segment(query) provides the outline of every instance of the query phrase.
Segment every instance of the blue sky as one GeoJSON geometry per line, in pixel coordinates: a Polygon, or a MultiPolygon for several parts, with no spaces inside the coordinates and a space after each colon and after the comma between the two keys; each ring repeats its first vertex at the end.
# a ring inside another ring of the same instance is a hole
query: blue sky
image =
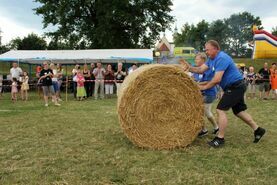
{"type": "MultiPolygon", "coordinates": [[[[182,25],[187,22],[192,23],[196,23],[204,19],[210,22],[217,19],[228,18],[231,14],[246,11],[251,12],[252,14],[261,18],[265,30],[270,31],[277,26],[277,0],[203,0],[173,0],[172,14],[177,20],[176,24],[179,30],[181,29],[182,25]]],[[[2,31],[2,43],[6,43],[18,36],[23,37],[32,32],[42,35],[43,33],[48,31],[49,29],[43,30],[42,18],[37,15],[35,15],[32,9],[37,7],[40,5],[32,0],[0,0],[0,27],[2,31]]],[[[167,30],[166,35],[172,41],[171,32],[167,30]]],[[[175,28],[175,25],[171,26],[175,28]]]]}

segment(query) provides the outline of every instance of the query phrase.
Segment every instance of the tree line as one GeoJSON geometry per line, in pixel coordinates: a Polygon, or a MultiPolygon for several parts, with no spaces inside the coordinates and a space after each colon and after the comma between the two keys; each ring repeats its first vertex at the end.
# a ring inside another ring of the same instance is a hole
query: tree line
{"type": "MultiPolygon", "coordinates": [[[[250,57],[252,53],[252,49],[249,45],[254,44],[250,42],[253,41],[253,33],[252,28],[255,24],[259,29],[263,29],[262,24],[260,17],[256,17],[248,12],[243,12],[232,15],[228,18],[216,20],[210,23],[204,20],[203,20],[196,24],[190,24],[186,23],[182,28],[180,33],[176,33],[174,36],[174,44],[177,46],[191,46],[195,48],[200,51],[202,51],[206,41],[211,39],[216,40],[220,43],[221,49],[225,51],[233,56],[240,57],[250,57]]],[[[277,31],[277,27],[272,30],[275,35],[277,31]]]]}
{"type": "MultiPolygon", "coordinates": [[[[154,0],[75,0],[68,1],[60,0],[53,1],[43,0],[34,0],[40,4],[34,11],[37,15],[42,16],[44,28],[50,27],[52,31],[47,32],[41,37],[33,33],[23,38],[16,38],[12,40],[6,45],[0,46],[0,53],[13,49],[22,50],[37,50],[80,49],[95,49],[148,48],[152,48],[160,36],[160,33],[171,28],[174,23],[174,17],[170,14],[172,5],[172,0],[162,0],[158,1],[154,0]]],[[[235,56],[249,56],[251,52],[247,46],[247,42],[254,40],[253,39],[252,27],[255,23],[260,29],[262,24],[260,18],[255,16],[248,12],[241,12],[243,13],[233,14],[228,18],[216,20],[210,23],[204,20],[196,24],[190,24],[186,23],[182,28],[180,33],[174,34],[174,42],[176,46],[192,46],[201,51],[206,41],[212,39],[219,41],[223,50],[235,56]]],[[[277,36],[277,26],[272,30],[277,36]]]]}

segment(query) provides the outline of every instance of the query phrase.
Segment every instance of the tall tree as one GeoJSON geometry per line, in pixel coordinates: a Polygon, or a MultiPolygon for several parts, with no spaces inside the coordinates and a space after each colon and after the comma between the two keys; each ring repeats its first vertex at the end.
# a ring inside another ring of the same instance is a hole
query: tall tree
{"type": "Polygon", "coordinates": [[[184,25],[181,31],[181,33],[177,33],[174,38],[174,42],[176,46],[191,46],[197,49],[198,50],[203,50],[204,44],[205,43],[208,31],[209,25],[205,20],[200,21],[196,26],[192,25],[194,24],[190,25],[187,23],[184,25]]]}
{"type": "Polygon", "coordinates": [[[192,33],[194,29],[195,31],[195,27],[192,23],[192,25],[190,25],[187,23],[185,23],[182,28],[180,33],[175,34],[173,40],[174,38],[174,42],[175,46],[179,47],[186,46],[193,46],[191,45],[195,42],[194,41],[192,37],[192,33]]]}
{"type": "Polygon", "coordinates": [[[193,45],[195,48],[201,51],[205,48],[204,47],[206,40],[209,28],[209,23],[204,20],[203,20],[197,24],[195,29],[192,34],[195,41],[195,43],[193,45]]]}
{"type": "Polygon", "coordinates": [[[159,1],[153,0],[73,0],[68,1],[62,0],[48,1],[50,0],[34,0],[37,2],[41,3],[41,6],[35,9],[36,14],[41,15],[43,18],[44,27],[53,26],[58,29],[52,32],[48,32],[47,35],[58,41],[65,40],[74,48],[82,47],[93,48],[139,48],[144,47],[148,48],[155,43],[159,36],[159,34],[169,28],[173,18],[169,13],[171,12],[172,0],[161,0],[159,1]]]}
{"type": "Polygon", "coordinates": [[[221,19],[214,21],[210,24],[208,33],[207,34],[207,40],[217,40],[220,45],[222,50],[226,50],[224,49],[228,48],[228,44],[226,42],[227,38],[226,37],[226,25],[223,20],[219,20],[221,19]]]}
{"type": "Polygon", "coordinates": [[[226,34],[226,38],[227,38],[226,42],[228,43],[228,52],[234,56],[240,56],[238,57],[244,56],[248,53],[246,48],[247,42],[253,40],[253,37],[252,28],[254,24],[258,26],[258,28],[262,28],[261,26],[261,22],[260,17],[256,17],[251,14],[248,12],[244,12],[240,13],[231,15],[228,19],[225,19],[225,23],[227,27],[226,34]]]}

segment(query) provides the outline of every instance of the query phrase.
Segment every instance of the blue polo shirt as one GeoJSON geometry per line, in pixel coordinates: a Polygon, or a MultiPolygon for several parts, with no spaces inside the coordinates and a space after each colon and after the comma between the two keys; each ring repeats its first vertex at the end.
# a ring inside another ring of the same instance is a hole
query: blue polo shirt
{"type": "Polygon", "coordinates": [[[217,72],[224,71],[224,73],[220,83],[218,84],[220,85],[222,89],[224,89],[228,86],[240,80],[243,80],[243,77],[236,66],[231,57],[224,52],[222,51],[220,51],[214,59],[210,59],[209,57],[208,61],[204,64],[206,65],[210,68],[208,69],[211,70],[215,73],[217,72]]]}
{"type": "MultiPolygon", "coordinates": [[[[209,69],[202,74],[193,73],[193,76],[195,80],[196,81],[198,82],[211,81],[214,75],[214,72],[211,70],[209,69]]],[[[215,85],[214,87],[201,91],[203,95],[210,96],[216,96],[217,91],[215,85]]]]}

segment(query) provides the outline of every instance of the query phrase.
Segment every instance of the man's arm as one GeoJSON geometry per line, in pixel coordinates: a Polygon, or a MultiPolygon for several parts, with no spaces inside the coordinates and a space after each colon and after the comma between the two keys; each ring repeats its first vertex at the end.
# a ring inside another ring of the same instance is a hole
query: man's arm
{"type": "Polygon", "coordinates": [[[201,74],[208,70],[209,69],[207,65],[205,64],[204,64],[199,67],[194,67],[190,66],[189,69],[190,72],[201,74]]]}
{"type": "Polygon", "coordinates": [[[205,71],[209,69],[209,67],[205,64],[204,64],[199,67],[193,67],[184,59],[180,59],[179,62],[184,70],[187,71],[200,74],[204,73],[205,71]]]}
{"type": "Polygon", "coordinates": [[[98,74],[98,68],[95,68],[93,71],[94,76],[96,77],[98,74]]]}
{"type": "Polygon", "coordinates": [[[224,73],[224,71],[220,71],[216,72],[212,80],[207,83],[208,84],[203,85],[199,84],[199,86],[200,90],[204,90],[209,89],[220,83],[224,73]]]}

